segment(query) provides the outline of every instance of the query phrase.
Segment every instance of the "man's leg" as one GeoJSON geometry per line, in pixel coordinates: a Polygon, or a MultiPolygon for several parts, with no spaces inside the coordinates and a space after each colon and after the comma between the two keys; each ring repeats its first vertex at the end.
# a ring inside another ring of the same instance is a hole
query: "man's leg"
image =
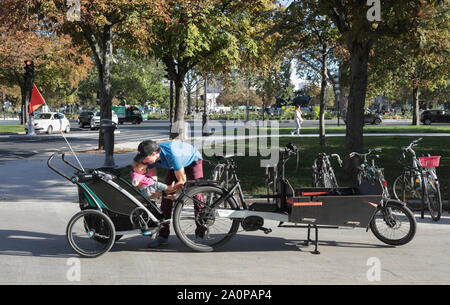
{"type": "MultiPolygon", "coordinates": [[[[203,173],[202,160],[197,161],[185,168],[185,172],[188,180],[194,180],[203,178],[203,173]]],[[[195,232],[197,236],[202,237],[203,237],[205,230],[205,228],[201,225],[197,223],[197,227],[195,232]]],[[[194,208],[197,213],[201,212],[201,205],[197,204],[194,204],[194,208]]],[[[200,200],[200,201],[204,202],[203,194],[198,194],[197,196],[196,194],[196,199],[200,200]]]]}
{"type": "MultiPolygon", "coordinates": [[[[170,219],[172,214],[173,202],[173,200],[171,200],[164,198],[161,202],[161,209],[165,218],[166,219],[170,219]]],[[[164,183],[171,186],[172,182],[177,182],[175,174],[173,170],[168,170],[166,174],[164,183]]],[[[159,233],[159,236],[166,238],[170,235],[170,223],[166,223],[161,226],[161,229],[159,233]]]]}

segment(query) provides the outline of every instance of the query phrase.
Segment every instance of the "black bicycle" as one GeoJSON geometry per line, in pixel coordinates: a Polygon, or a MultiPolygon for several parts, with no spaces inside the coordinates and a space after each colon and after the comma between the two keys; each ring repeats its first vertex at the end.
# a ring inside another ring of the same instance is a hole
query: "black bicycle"
{"type": "Polygon", "coordinates": [[[394,197],[407,203],[420,202],[421,204],[421,218],[424,218],[425,205],[427,207],[432,219],[437,222],[440,218],[442,213],[442,204],[438,176],[437,178],[435,167],[439,166],[439,156],[435,156],[417,157],[415,152],[413,149],[422,138],[418,139],[413,141],[406,147],[402,147],[402,156],[399,161],[401,164],[406,158],[406,154],[410,154],[412,157],[412,166],[405,166],[402,173],[395,179],[393,186],[393,191],[394,197]]]}

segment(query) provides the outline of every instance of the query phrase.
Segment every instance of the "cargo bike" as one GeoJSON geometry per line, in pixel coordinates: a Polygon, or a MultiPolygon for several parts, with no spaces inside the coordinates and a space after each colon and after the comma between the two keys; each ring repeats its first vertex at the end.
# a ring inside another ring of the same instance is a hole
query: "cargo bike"
{"type": "Polygon", "coordinates": [[[397,246],[406,244],[412,240],[416,231],[416,223],[414,215],[401,201],[392,199],[384,192],[383,181],[377,180],[367,181],[358,187],[308,188],[293,188],[285,176],[285,166],[289,158],[298,154],[297,148],[290,142],[286,147],[280,150],[280,157],[277,166],[266,169],[267,195],[244,196],[239,181],[233,156],[218,157],[220,163],[215,167],[221,170],[213,174],[215,181],[188,181],[182,193],[176,200],[172,220],[176,234],[181,241],[193,250],[202,252],[213,251],[227,243],[237,234],[240,226],[245,231],[261,230],[268,235],[273,230],[264,227],[264,221],[269,220],[279,222],[278,227],[289,228],[307,228],[306,246],[313,242],[315,246],[313,253],[318,255],[318,230],[322,228],[340,228],[345,227],[370,229],[379,240],[389,245],[397,246]],[[264,199],[247,204],[248,199],[264,199]],[[315,239],[311,240],[311,230],[315,230],[315,239]],[[200,226],[203,234],[198,234],[200,226]],[[225,180],[219,177],[226,174],[225,180]]]}

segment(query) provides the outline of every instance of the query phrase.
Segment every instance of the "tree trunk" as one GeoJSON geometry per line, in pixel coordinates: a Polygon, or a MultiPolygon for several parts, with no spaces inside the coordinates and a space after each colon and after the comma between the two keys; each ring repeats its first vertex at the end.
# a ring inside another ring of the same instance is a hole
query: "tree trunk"
{"type": "Polygon", "coordinates": [[[248,123],[249,119],[249,110],[250,94],[250,82],[249,80],[247,86],[247,90],[246,107],[246,120],[248,123]]]}
{"type": "Polygon", "coordinates": [[[352,173],[357,165],[357,161],[354,157],[349,163],[348,154],[355,151],[358,152],[362,152],[363,148],[363,137],[364,115],[364,110],[367,86],[367,79],[368,59],[371,43],[369,42],[362,42],[352,41],[350,49],[351,59],[351,83],[347,109],[346,122],[346,137],[345,141],[346,153],[346,161],[344,167],[348,173],[352,173]]]}
{"type": "MultiPolygon", "coordinates": [[[[110,120],[112,119],[112,96],[111,75],[110,73],[113,54],[112,37],[112,27],[107,25],[104,28],[102,39],[102,44],[103,56],[101,65],[97,65],[99,76],[100,92],[100,118],[101,120],[105,119],[110,120]]],[[[98,149],[105,149],[105,145],[104,140],[105,135],[104,131],[101,127],[99,131],[99,136],[98,149]]],[[[113,137],[113,134],[108,133],[106,136],[113,137]]],[[[112,149],[113,151],[114,143],[110,140],[113,146],[112,149]]]]}
{"type": "Polygon", "coordinates": [[[319,136],[321,148],[325,148],[326,144],[324,143],[326,142],[325,137],[325,116],[324,118],[325,112],[325,92],[327,84],[327,46],[325,43],[322,47],[322,57],[321,80],[320,102],[319,115],[319,136]]]}
{"type": "Polygon", "coordinates": [[[184,114],[185,110],[184,103],[184,79],[185,75],[178,75],[178,79],[174,81],[175,87],[175,105],[174,118],[174,122],[170,131],[170,139],[184,140],[185,138],[184,114]]]}
{"type": "Polygon", "coordinates": [[[186,93],[187,95],[187,114],[191,115],[190,114],[192,113],[192,109],[190,108],[192,108],[191,93],[191,89],[189,89],[189,91],[188,89],[186,93]]]}
{"type": "Polygon", "coordinates": [[[27,106],[27,93],[25,87],[25,85],[21,85],[20,87],[21,91],[21,110],[20,123],[21,125],[25,125],[27,121],[27,113],[28,115],[26,104],[27,106]]]}
{"type": "Polygon", "coordinates": [[[263,92],[262,99],[262,119],[264,123],[265,117],[265,107],[266,109],[265,102],[265,95],[263,92]]]}
{"type": "Polygon", "coordinates": [[[196,97],[195,110],[197,114],[199,111],[199,102],[198,98],[199,92],[199,81],[196,86],[196,97]]]}
{"type": "Polygon", "coordinates": [[[413,108],[413,112],[412,125],[414,125],[418,126],[420,121],[419,116],[420,111],[419,110],[419,87],[417,86],[416,85],[413,89],[413,103],[412,101],[413,108]]]}
{"type": "Polygon", "coordinates": [[[170,80],[170,89],[169,106],[169,114],[170,130],[171,130],[173,122],[173,108],[174,102],[173,97],[174,85],[173,80],[170,80]]]}

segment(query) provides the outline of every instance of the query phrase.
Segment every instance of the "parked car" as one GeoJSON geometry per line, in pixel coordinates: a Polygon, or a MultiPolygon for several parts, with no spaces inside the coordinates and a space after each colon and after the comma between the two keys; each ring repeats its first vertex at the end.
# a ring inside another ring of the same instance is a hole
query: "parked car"
{"type": "Polygon", "coordinates": [[[382,120],[382,119],[381,115],[371,111],[367,111],[366,109],[364,116],[364,124],[368,124],[377,125],[381,124],[382,120]]]}
{"type": "Polygon", "coordinates": [[[90,126],[91,124],[91,120],[94,116],[97,111],[83,111],[79,114],[78,123],[80,128],[82,128],[86,126],[86,125],[90,126]]]}
{"type": "MultiPolygon", "coordinates": [[[[91,130],[94,130],[100,128],[100,115],[101,115],[100,111],[97,111],[91,119],[90,122],[90,126],[91,130]]],[[[119,120],[117,114],[112,109],[112,120],[117,126],[119,122],[119,120]]]]}
{"type": "MultiPolygon", "coordinates": [[[[70,133],[70,121],[66,118],[64,114],[55,112],[44,112],[42,113],[36,113],[33,118],[34,124],[34,129],[36,133],[41,132],[45,132],[49,135],[55,131],[62,131],[66,133],[70,133]]],[[[28,127],[26,124],[25,129],[28,134],[28,127]]]]}
{"type": "MultiPolygon", "coordinates": [[[[377,125],[381,124],[382,120],[382,118],[380,114],[376,113],[373,112],[367,109],[366,108],[364,115],[364,122],[365,126],[367,124],[377,125]]],[[[344,121],[346,124],[346,121],[344,117],[344,121]]]]}
{"type": "Polygon", "coordinates": [[[422,112],[420,120],[423,124],[428,125],[432,123],[450,123],[450,111],[448,110],[426,110],[422,112]]]}

